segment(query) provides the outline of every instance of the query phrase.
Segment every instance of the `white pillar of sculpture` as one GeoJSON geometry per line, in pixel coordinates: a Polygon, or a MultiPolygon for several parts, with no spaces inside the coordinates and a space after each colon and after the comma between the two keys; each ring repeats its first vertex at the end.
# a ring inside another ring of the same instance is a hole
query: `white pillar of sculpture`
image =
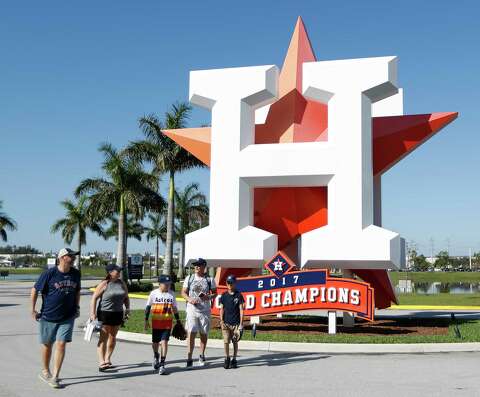
{"type": "Polygon", "coordinates": [[[301,261],[303,266],[322,266],[346,268],[380,268],[397,267],[401,265],[401,240],[398,234],[374,225],[374,196],[372,155],[371,104],[397,94],[398,90],[396,84],[396,57],[379,57],[347,60],[304,63],[303,78],[304,96],[328,104],[328,139],[335,154],[334,174],[328,184],[328,225],[302,235],[302,246],[301,261]]]}
{"type": "Polygon", "coordinates": [[[263,230],[253,227],[253,192],[251,187],[240,178],[242,162],[240,158],[242,149],[254,143],[254,124],[255,110],[273,101],[278,93],[278,68],[274,66],[260,66],[256,67],[232,68],[190,72],[190,102],[212,110],[210,201],[210,219],[209,226],[186,235],[186,260],[201,256],[207,259],[209,265],[254,267],[273,256],[277,249],[277,236],[263,230]]]}

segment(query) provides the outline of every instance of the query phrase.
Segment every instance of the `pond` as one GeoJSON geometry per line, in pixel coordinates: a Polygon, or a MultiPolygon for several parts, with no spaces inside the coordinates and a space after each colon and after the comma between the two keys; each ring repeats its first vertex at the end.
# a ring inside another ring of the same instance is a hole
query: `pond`
{"type": "Polygon", "coordinates": [[[396,292],[401,293],[433,294],[445,293],[456,294],[469,294],[480,293],[480,283],[464,282],[452,282],[448,283],[436,282],[413,282],[410,280],[400,280],[396,287],[396,292]]]}

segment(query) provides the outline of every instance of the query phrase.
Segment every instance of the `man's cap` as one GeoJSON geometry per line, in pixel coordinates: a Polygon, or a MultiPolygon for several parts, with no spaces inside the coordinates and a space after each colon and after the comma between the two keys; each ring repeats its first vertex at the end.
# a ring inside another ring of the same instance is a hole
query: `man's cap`
{"type": "Polygon", "coordinates": [[[59,258],[59,259],[64,256],[75,256],[79,254],[79,252],[71,250],[70,248],[62,248],[58,253],[57,258],[59,258]]]}
{"type": "Polygon", "coordinates": [[[206,260],[202,258],[199,258],[191,263],[193,264],[191,265],[196,266],[207,266],[207,262],[206,260]]]}
{"type": "Polygon", "coordinates": [[[228,284],[232,284],[236,282],[236,277],[233,275],[228,275],[227,280],[226,278],[226,283],[228,284]]]}
{"type": "Polygon", "coordinates": [[[160,275],[158,278],[158,282],[161,283],[170,283],[171,281],[171,277],[168,275],[160,275]]]}
{"type": "Polygon", "coordinates": [[[109,264],[106,266],[106,270],[109,274],[109,272],[116,271],[121,272],[122,270],[123,269],[119,266],[115,264],[109,264]]]}

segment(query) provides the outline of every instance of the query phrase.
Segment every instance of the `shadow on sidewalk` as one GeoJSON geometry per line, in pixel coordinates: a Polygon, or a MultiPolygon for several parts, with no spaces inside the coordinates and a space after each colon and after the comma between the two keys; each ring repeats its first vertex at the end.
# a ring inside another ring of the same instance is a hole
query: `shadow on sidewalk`
{"type": "MultiPolygon", "coordinates": [[[[151,368],[151,362],[144,362],[132,364],[123,364],[117,365],[111,369],[106,371],[99,375],[77,377],[61,378],[65,387],[84,383],[88,383],[150,375],[158,376],[151,368]],[[136,371],[123,373],[118,371],[140,368],[148,368],[136,371]]],[[[239,368],[246,367],[269,366],[279,366],[292,364],[298,362],[304,362],[330,358],[331,356],[314,353],[278,353],[276,354],[265,354],[253,357],[238,357],[238,362],[239,368]]],[[[223,368],[223,357],[207,357],[207,365],[204,367],[195,367],[192,369],[187,369],[183,366],[175,365],[176,364],[184,364],[186,360],[182,359],[167,361],[167,366],[168,374],[179,372],[205,370],[217,368],[223,368]]]]}
{"type": "Polygon", "coordinates": [[[0,304],[0,308],[4,307],[19,306],[19,304],[0,304]]]}

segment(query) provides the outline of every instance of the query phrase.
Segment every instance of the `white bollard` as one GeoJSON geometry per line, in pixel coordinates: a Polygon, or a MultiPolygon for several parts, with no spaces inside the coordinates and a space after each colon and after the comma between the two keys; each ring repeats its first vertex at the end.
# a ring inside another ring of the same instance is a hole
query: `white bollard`
{"type": "Polygon", "coordinates": [[[331,334],[336,334],[336,311],[328,311],[328,333],[331,334]]]}

